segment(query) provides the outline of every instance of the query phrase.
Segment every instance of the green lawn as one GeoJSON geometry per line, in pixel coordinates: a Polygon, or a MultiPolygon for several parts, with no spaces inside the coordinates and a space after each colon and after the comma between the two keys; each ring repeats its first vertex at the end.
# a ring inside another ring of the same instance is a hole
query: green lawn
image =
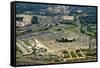
{"type": "Polygon", "coordinates": [[[30,44],[29,40],[24,40],[24,43],[29,46],[31,46],[31,42],[30,44]]]}
{"type": "Polygon", "coordinates": [[[70,53],[74,59],[75,58],[77,57],[73,51],[71,51],[70,53]]]}

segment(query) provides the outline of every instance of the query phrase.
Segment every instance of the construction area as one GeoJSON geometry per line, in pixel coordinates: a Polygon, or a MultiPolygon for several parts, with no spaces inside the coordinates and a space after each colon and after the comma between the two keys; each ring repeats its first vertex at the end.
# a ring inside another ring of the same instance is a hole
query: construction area
{"type": "Polygon", "coordinates": [[[33,4],[28,7],[27,5],[23,8],[26,8],[27,6],[28,11],[25,10],[27,9],[22,9],[24,10],[20,11],[23,7],[22,8],[19,4],[17,8],[20,8],[16,14],[16,65],[29,65],[44,64],[65,63],[80,62],[97,61],[97,34],[96,13],[94,8],[88,7],[90,8],[82,7],[63,6],[57,5],[50,5],[46,6],[38,4],[36,5],[33,4]],[[28,9],[29,7],[33,9],[32,10],[28,9]]]}

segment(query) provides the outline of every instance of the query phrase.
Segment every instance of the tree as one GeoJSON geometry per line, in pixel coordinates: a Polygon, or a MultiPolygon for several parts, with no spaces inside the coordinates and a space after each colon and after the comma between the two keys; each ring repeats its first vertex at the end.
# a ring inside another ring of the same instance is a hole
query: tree
{"type": "Polygon", "coordinates": [[[33,16],[32,19],[32,24],[38,23],[38,17],[37,16],[33,16]]]}

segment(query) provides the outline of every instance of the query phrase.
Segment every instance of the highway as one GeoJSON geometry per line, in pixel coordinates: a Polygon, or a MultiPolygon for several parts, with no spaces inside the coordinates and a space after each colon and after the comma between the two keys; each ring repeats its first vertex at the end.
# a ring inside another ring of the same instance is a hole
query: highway
{"type": "Polygon", "coordinates": [[[80,32],[81,28],[81,24],[79,18],[79,16],[76,16],[76,20],[78,20],[76,22],[78,26],[79,33],[82,33],[80,32]]]}

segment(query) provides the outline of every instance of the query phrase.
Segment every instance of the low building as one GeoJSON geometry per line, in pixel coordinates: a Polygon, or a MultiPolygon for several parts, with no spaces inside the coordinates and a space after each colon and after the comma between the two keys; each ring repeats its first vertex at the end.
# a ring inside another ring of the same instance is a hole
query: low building
{"type": "Polygon", "coordinates": [[[23,27],[27,25],[30,25],[32,23],[30,22],[26,22],[20,21],[16,21],[16,27],[23,27]]]}
{"type": "MultiPolygon", "coordinates": [[[[22,17],[21,18],[23,20],[17,20],[16,21],[16,26],[18,27],[27,26],[25,25],[30,25],[32,22],[32,16],[28,15],[25,15],[22,17]]],[[[20,18],[20,15],[19,17],[17,16],[16,18],[20,19],[19,18],[20,18]]]]}
{"type": "Polygon", "coordinates": [[[20,21],[16,21],[16,27],[20,27],[25,26],[24,22],[20,21]]]}
{"type": "Polygon", "coordinates": [[[67,20],[65,21],[69,20],[67,21],[73,21],[74,20],[74,16],[63,16],[63,19],[61,20],[67,20]]]}
{"type": "Polygon", "coordinates": [[[31,24],[32,18],[32,16],[28,15],[26,15],[24,16],[22,21],[28,24],[31,24]]]}

